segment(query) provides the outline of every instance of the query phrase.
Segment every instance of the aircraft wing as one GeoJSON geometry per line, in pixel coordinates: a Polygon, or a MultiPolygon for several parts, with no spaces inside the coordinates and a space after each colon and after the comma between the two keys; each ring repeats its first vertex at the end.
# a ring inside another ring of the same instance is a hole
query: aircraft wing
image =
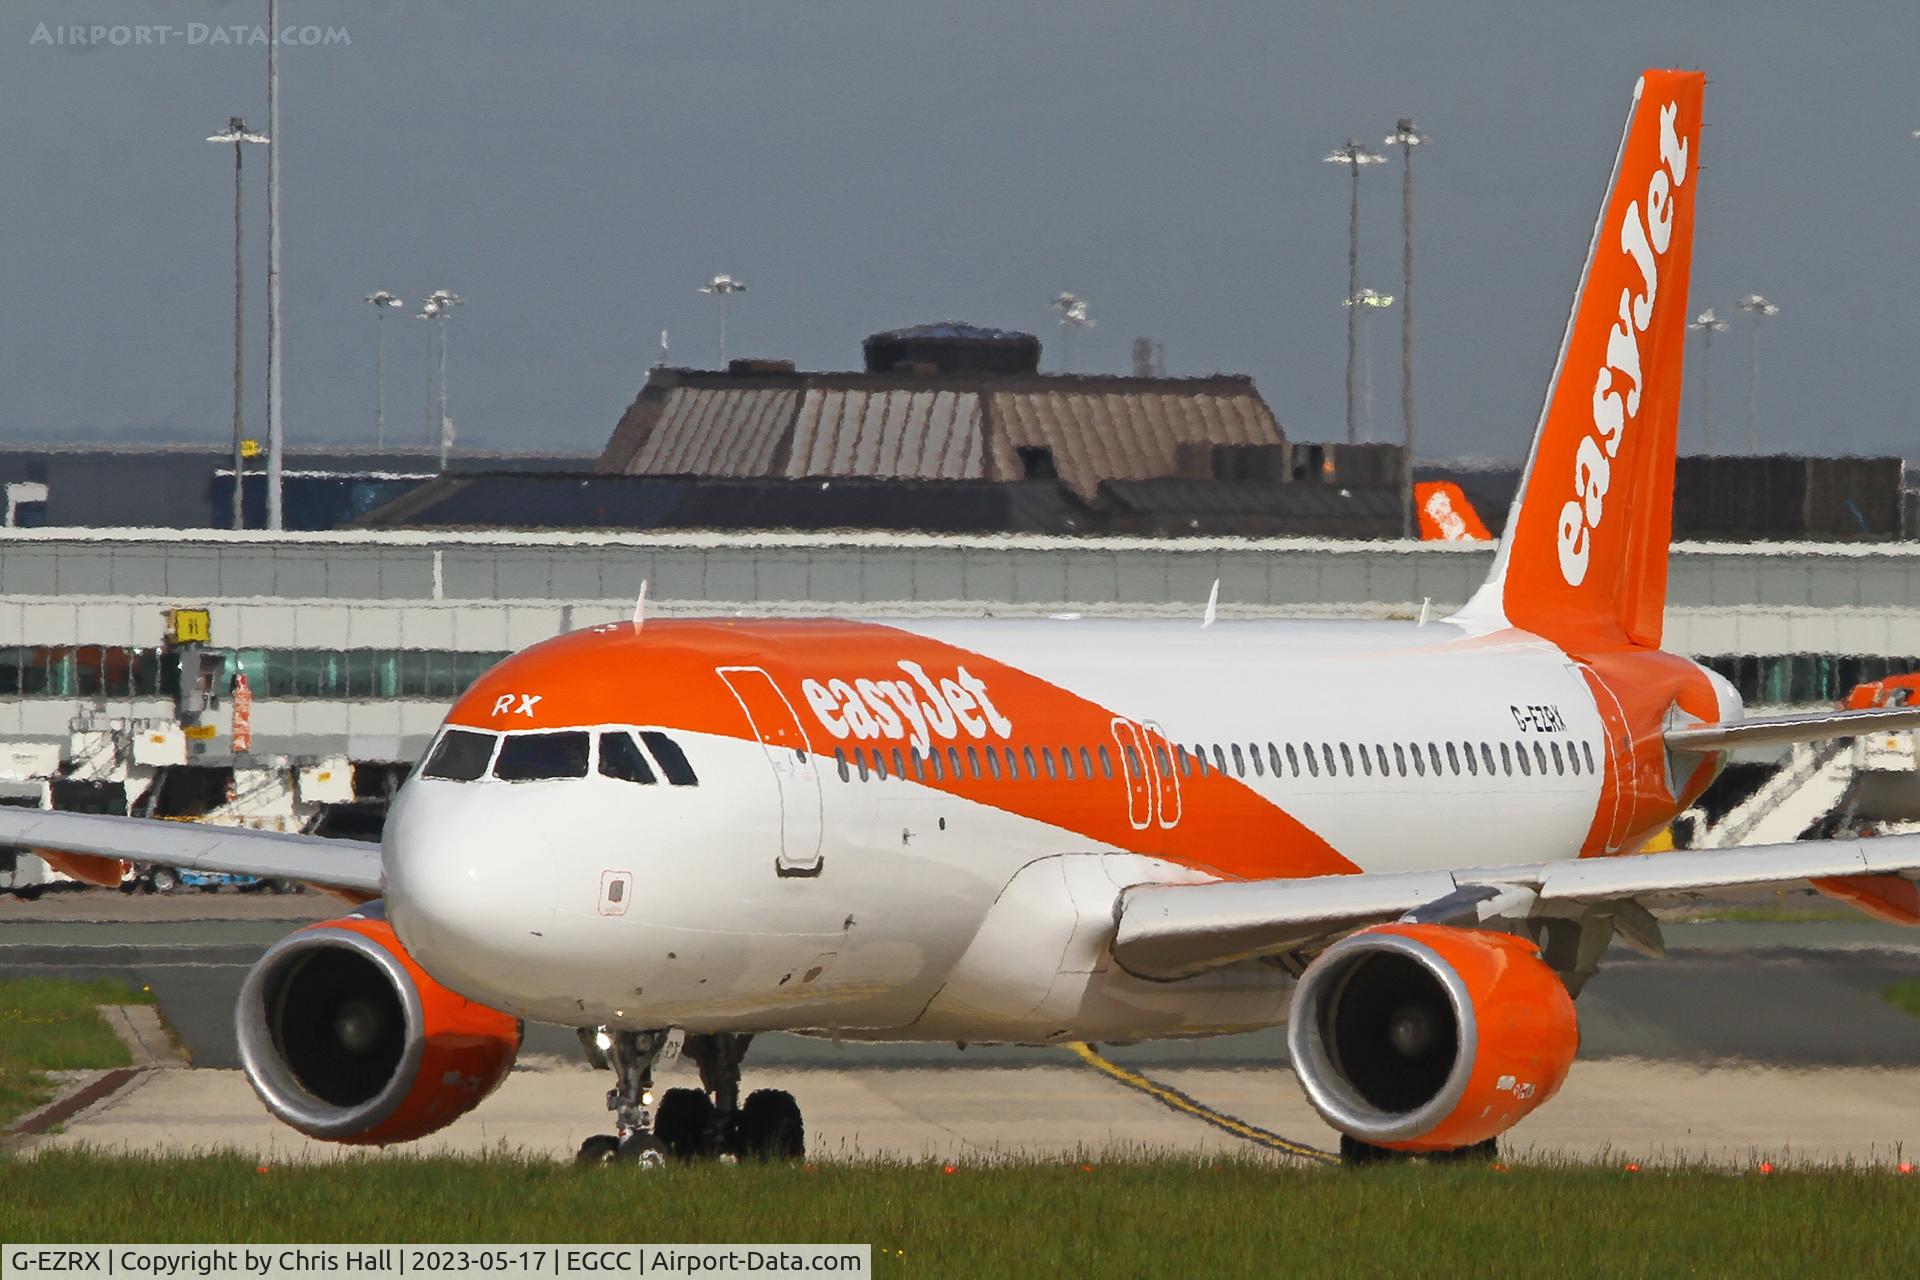
{"type": "Polygon", "coordinates": [[[1743,746],[1782,745],[1920,728],[1920,706],[1827,711],[1752,718],[1720,724],[1700,724],[1668,729],[1663,736],[1667,747],[1677,750],[1708,753],[1743,746]]]}
{"type": "Polygon", "coordinates": [[[1657,930],[1636,899],[1654,895],[1694,894],[1721,889],[1807,883],[1882,917],[1920,925],[1920,835],[1803,842],[1708,851],[1682,851],[1450,870],[1131,887],[1122,894],[1112,951],[1123,967],[1141,977],[1170,979],[1327,940],[1359,927],[1401,919],[1469,923],[1498,916],[1563,915],[1600,904],[1616,904],[1616,920],[1627,939],[1657,950],[1657,930]]]}
{"type": "Polygon", "coordinates": [[[166,820],[0,807],[0,845],[86,858],[125,859],[182,868],[301,881],[360,894],[381,895],[381,847],[367,842],[166,820]]]}

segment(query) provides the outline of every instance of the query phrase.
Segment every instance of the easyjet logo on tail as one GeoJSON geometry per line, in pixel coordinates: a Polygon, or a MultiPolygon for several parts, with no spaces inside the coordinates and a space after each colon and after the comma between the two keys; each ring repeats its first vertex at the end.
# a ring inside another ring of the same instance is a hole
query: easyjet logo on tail
{"type": "Polygon", "coordinates": [[[951,678],[932,678],[919,663],[901,659],[896,666],[911,679],[805,679],[800,688],[821,723],[835,737],[907,739],[923,754],[935,736],[950,741],[962,733],[976,740],[992,734],[1003,740],[1011,736],[1013,725],[993,704],[985,682],[959,665],[951,678]]]}
{"type": "Polygon", "coordinates": [[[1566,585],[1579,586],[1586,578],[1594,535],[1605,518],[1612,466],[1630,424],[1636,424],[1643,388],[1641,338],[1651,323],[1660,285],[1661,266],[1670,245],[1674,223],[1674,193],[1688,181],[1689,147],[1677,130],[1678,104],[1670,101],[1659,110],[1659,167],[1650,178],[1644,200],[1629,203],[1619,227],[1618,246],[1640,275],[1641,291],[1622,287],[1617,318],[1608,336],[1604,360],[1597,371],[1592,396],[1592,431],[1580,441],[1574,460],[1573,495],[1560,510],[1557,528],[1558,561],[1566,585]]]}

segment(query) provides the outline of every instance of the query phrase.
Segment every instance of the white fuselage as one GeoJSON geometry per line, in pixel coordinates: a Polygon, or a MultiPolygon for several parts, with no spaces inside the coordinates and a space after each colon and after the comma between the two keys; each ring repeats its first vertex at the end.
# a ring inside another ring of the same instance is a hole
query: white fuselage
{"type": "MultiPolygon", "coordinates": [[[[1154,841],[1177,825],[1202,821],[1198,787],[1104,774],[1049,777],[1045,819],[997,806],[991,779],[956,789],[837,764],[856,745],[890,754],[900,741],[844,742],[794,693],[813,751],[805,769],[752,738],[666,726],[699,774],[698,786],[639,785],[602,775],[528,782],[411,780],[395,803],[384,848],[390,916],[408,948],[440,981],[481,1002],[544,1022],[741,1031],[796,1030],[872,1039],[1119,1039],[1239,1030],[1284,1020],[1289,979],[1279,966],[1253,962],[1176,983],[1139,981],[1108,956],[1115,898],[1127,885],[1218,879],[1204,858],[1162,856],[1154,841]],[[1127,846],[1082,834],[1119,815],[1137,835],[1127,846]]],[[[1450,624],[1318,622],[1199,623],[1035,620],[890,624],[898,631],[982,656],[1163,732],[1166,741],[1221,761],[1251,802],[1283,810],[1361,871],[1426,869],[1575,857],[1602,801],[1606,730],[1577,668],[1558,648],[1514,632],[1482,637],[1450,624]]],[[[1002,703],[1010,746],[1079,751],[1027,726],[1024,706],[1002,703]]],[[[606,728],[644,728],[661,722],[608,716],[606,728]]]]}

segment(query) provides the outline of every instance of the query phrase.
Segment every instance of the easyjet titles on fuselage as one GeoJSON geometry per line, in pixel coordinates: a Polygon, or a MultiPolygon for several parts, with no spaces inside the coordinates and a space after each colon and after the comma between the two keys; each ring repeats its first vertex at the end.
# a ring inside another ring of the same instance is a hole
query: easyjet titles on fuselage
{"type": "Polygon", "coordinates": [[[932,678],[918,662],[900,660],[896,666],[911,679],[832,678],[803,680],[801,689],[822,725],[838,739],[908,739],[919,752],[927,751],[934,737],[951,740],[963,733],[976,740],[992,734],[1002,739],[1010,738],[1013,726],[989,698],[986,683],[959,665],[951,677],[932,678]]]}

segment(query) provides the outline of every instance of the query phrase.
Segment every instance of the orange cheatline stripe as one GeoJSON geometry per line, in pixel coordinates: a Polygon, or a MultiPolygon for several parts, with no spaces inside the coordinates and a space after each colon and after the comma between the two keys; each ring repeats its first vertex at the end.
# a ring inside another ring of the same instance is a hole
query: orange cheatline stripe
{"type": "Polygon", "coordinates": [[[1085,1063],[1116,1081],[1148,1096],[1174,1110],[1193,1117],[1231,1134],[1260,1146],[1321,1164],[1340,1164],[1339,1155],[1288,1138],[1210,1107],[1179,1090],[1157,1082],[1108,1060],[1085,1042],[1071,1042],[1066,1046],[1085,1063]]]}

